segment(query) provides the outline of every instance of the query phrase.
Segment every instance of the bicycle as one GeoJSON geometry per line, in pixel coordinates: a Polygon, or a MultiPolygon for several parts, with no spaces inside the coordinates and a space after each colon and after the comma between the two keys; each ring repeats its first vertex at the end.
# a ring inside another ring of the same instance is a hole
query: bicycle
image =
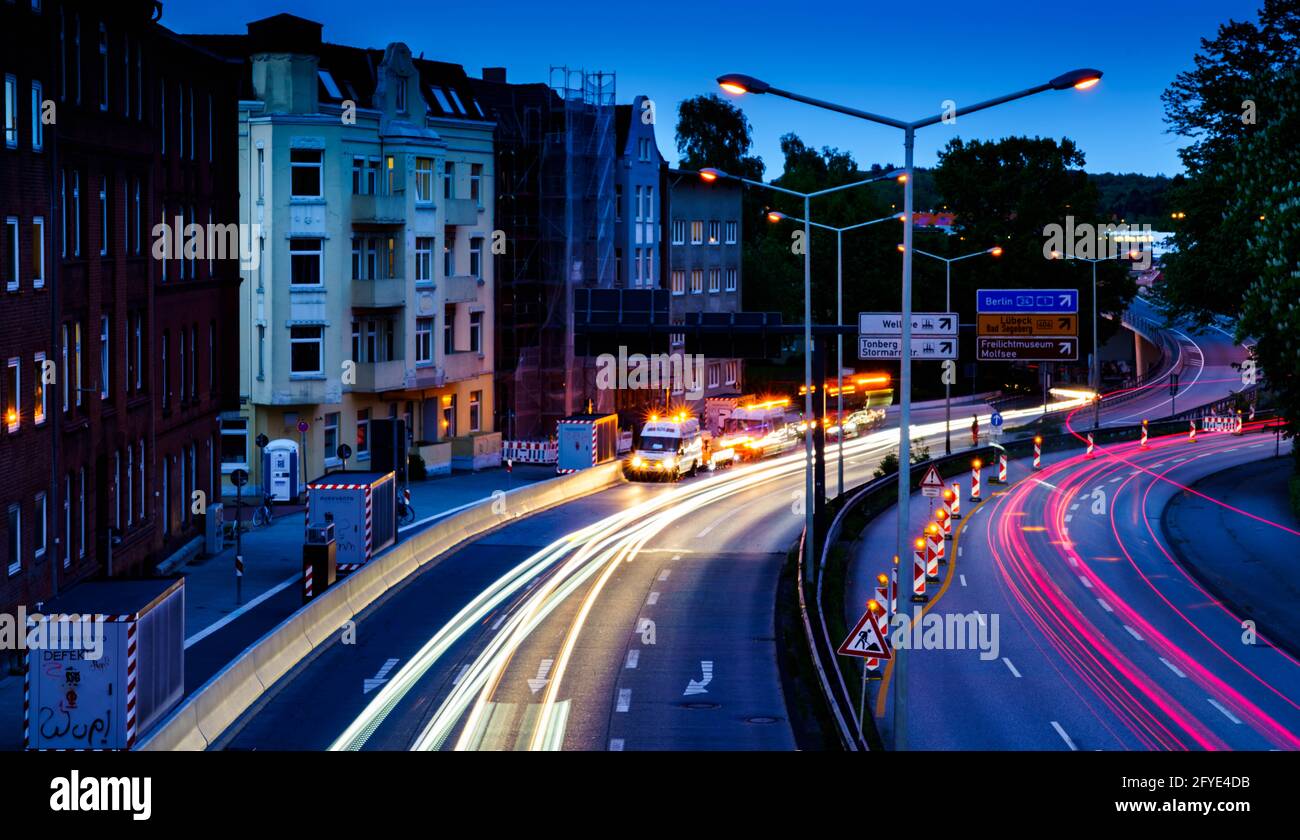
{"type": "Polygon", "coordinates": [[[258,527],[269,526],[272,522],[273,518],[272,503],[272,495],[268,493],[264,497],[262,504],[254,511],[252,518],[252,523],[253,527],[258,527]]]}
{"type": "Polygon", "coordinates": [[[404,489],[399,497],[397,501],[397,518],[399,525],[403,526],[411,524],[415,521],[416,516],[414,507],[410,503],[410,493],[409,489],[404,489]]]}

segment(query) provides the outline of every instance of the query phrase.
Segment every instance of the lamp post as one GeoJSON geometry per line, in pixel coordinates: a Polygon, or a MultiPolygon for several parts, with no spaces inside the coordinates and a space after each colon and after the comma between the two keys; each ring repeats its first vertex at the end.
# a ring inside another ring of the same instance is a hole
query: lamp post
{"type": "MultiPolygon", "coordinates": [[[[952,258],[944,257],[918,249],[914,249],[915,253],[945,262],[945,312],[952,312],[951,297],[951,267],[952,263],[971,258],[986,255],[997,257],[1002,254],[1002,249],[999,245],[988,249],[952,258]]],[[[951,417],[951,384],[945,380],[945,455],[951,455],[951,445],[950,429],[951,417]]]]}
{"type": "MultiPolygon", "coordinates": [[[[897,556],[907,556],[909,544],[911,367],[910,358],[912,305],[911,300],[913,225],[913,182],[915,133],[918,129],[1050,90],[1085,89],[1095,86],[1102,77],[1102,72],[1094,69],[1079,69],[1062,74],[1047,82],[1019,91],[915,121],[905,121],[810,97],[777,88],[762,80],[742,74],[730,74],[718,77],[717,81],[724,90],[736,94],[772,94],[813,106],[899,129],[904,132],[905,219],[901,301],[900,416],[900,435],[898,487],[897,556]]],[[[894,740],[896,749],[904,749],[906,728],[905,710],[899,686],[904,680],[907,656],[899,654],[895,661],[894,688],[894,740]]]]}
{"type": "MultiPolygon", "coordinates": [[[[702,168],[698,173],[705,184],[724,179],[801,198],[804,206],[804,323],[805,401],[805,511],[806,544],[811,552],[815,549],[815,522],[813,452],[813,434],[810,422],[814,417],[812,371],[811,270],[811,220],[810,203],[812,198],[842,191],[899,176],[897,171],[808,193],[801,192],[764,182],[729,174],[718,168],[702,168]]],[[[809,582],[815,582],[817,575],[817,563],[809,563],[809,582]]]]}
{"type": "MultiPolygon", "coordinates": [[[[1098,341],[1098,315],[1099,305],[1097,283],[1097,264],[1110,259],[1120,259],[1126,257],[1134,260],[1137,255],[1132,250],[1123,256],[1093,258],[1081,257],[1070,254],[1064,255],[1065,259],[1090,263],[1092,272],[1092,300],[1093,304],[1092,321],[1092,358],[1090,368],[1091,385],[1094,396],[1093,400],[1094,410],[1094,429],[1098,429],[1100,424],[1100,375],[1098,341]]],[[[1062,258],[1058,252],[1052,252],[1052,259],[1062,258]]]]}
{"type": "MultiPolygon", "coordinates": [[[[843,325],[843,286],[842,241],[843,233],[887,221],[895,220],[902,221],[901,215],[892,215],[851,225],[839,227],[813,222],[776,211],[767,213],[768,220],[772,222],[787,220],[799,223],[807,223],[819,228],[835,232],[837,237],[837,326],[843,325]]],[[[844,456],[843,452],[844,436],[843,393],[843,335],[837,332],[837,414],[839,425],[839,436],[837,446],[837,496],[842,495],[844,488],[844,456]]]]}

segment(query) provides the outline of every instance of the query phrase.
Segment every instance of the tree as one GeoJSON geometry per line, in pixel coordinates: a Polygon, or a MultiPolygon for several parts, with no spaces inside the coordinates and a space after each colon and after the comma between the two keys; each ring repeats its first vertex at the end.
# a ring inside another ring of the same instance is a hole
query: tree
{"type": "Polygon", "coordinates": [[[686,99],[679,103],[676,142],[680,158],[679,166],[684,169],[696,170],[708,167],[718,168],[731,174],[754,179],[762,179],[764,168],[761,158],[747,156],[752,144],[752,134],[750,125],[742,110],[714,93],[686,99]]]}
{"type": "Polygon", "coordinates": [[[1262,268],[1252,251],[1240,247],[1250,231],[1244,216],[1231,216],[1224,210],[1235,203],[1239,189],[1228,174],[1239,145],[1257,131],[1260,122],[1278,111],[1271,80],[1300,59],[1300,0],[1265,0],[1258,23],[1230,21],[1221,26],[1214,40],[1203,39],[1192,69],[1180,73],[1162,96],[1169,131],[1193,141],[1179,153],[1187,170],[1187,179],[1169,191],[1169,206],[1179,214],[1174,224],[1174,252],[1167,257],[1160,295],[1169,313],[1208,324],[1217,314],[1241,315],[1244,296],[1262,268]]]}

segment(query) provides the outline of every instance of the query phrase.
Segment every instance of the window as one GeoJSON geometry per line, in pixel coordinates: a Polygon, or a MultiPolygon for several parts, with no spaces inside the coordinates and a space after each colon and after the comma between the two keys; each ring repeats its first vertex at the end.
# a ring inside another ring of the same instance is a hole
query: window
{"type": "Polygon", "coordinates": [[[31,219],[31,289],[38,289],[45,285],[45,219],[39,216],[31,219]]]}
{"type": "Polygon", "coordinates": [[[431,237],[415,237],[415,279],[417,283],[431,283],[434,279],[432,272],[432,257],[435,240],[431,237]]]}
{"type": "Polygon", "coordinates": [[[119,451],[114,453],[113,488],[113,520],[114,528],[121,530],[121,525],[122,500],[121,495],[121,453],[119,451]]]}
{"type": "Polygon", "coordinates": [[[640,184],[635,187],[635,219],[637,222],[641,222],[643,218],[643,188],[640,184]]]}
{"type": "Polygon", "coordinates": [[[141,254],[142,246],[141,208],[140,185],[138,177],[134,182],[133,210],[134,242],[134,251],[136,255],[141,254]]]}
{"type": "Polygon", "coordinates": [[[378,157],[353,156],[352,185],[353,194],[379,194],[381,184],[379,175],[380,171],[380,161],[378,157]]]}
{"type": "Polygon", "coordinates": [[[368,409],[357,410],[356,451],[356,457],[360,459],[369,457],[369,427],[371,411],[368,409]]]}
{"type": "Polygon", "coordinates": [[[455,259],[454,244],[450,237],[444,238],[444,249],[443,253],[444,257],[444,277],[450,277],[455,275],[455,259]]]}
{"type": "Polygon", "coordinates": [[[447,305],[444,311],[444,328],[443,332],[444,344],[444,354],[448,355],[455,352],[454,331],[456,312],[454,305],[447,305]]]}
{"type": "Polygon", "coordinates": [[[72,477],[70,473],[65,477],[63,502],[64,518],[64,542],[62,559],[64,568],[69,567],[71,560],[72,530],[72,477]]]}
{"type": "Polygon", "coordinates": [[[291,198],[321,198],[322,151],[317,149],[290,149],[291,182],[291,198]]]}
{"type": "Polygon", "coordinates": [[[198,382],[197,369],[198,371],[196,348],[196,336],[198,329],[197,323],[191,329],[189,335],[189,367],[190,399],[197,402],[198,394],[198,382]]]}
{"type": "Polygon", "coordinates": [[[81,72],[81,52],[80,48],[81,38],[81,24],[79,14],[74,14],[73,31],[73,59],[74,71],[73,76],[75,80],[75,102],[80,105],[82,99],[81,72]]]}
{"type": "Polygon", "coordinates": [[[60,380],[62,384],[62,406],[64,413],[69,410],[70,379],[69,356],[69,337],[70,327],[66,323],[62,325],[62,341],[61,345],[62,361],[62,367],[60,380]]]}
{"type": "Polygon", "coordinates": [[[142,359],[143,317],[142,313],[137,313],[134,322],[134,340],[133,365],[134,387],[137,392],[142,389],[142,359]]]}
{"type": "Polygon", "coordinates": [[[74,348],[75,352],[75,377],[73,384],[76,390],[75,402],[79,407],[82,402],[82,388],[83,384],[82,369],[82,326],[81,322],[76,322],[74,326],[75,342],[74,348]]]}
{"type": "Polygon", "coordinates": [[[395,78],[395,98],[396,102],[395,107],[397,112],[406,113],[408,109],[407,102],[407,79],[403,77],[399,76],[395,78]]]}
{"type": "Polygon", "coordinates": [[[709,268],[708,288],[710,293],[717,293],[720,289],[720,280],[721,270],[717,268],[709,268]]]}
{"type": "Polygon", "coordinates": [[[483,312],[480,311],[470,312],[470,330],[469,334],[470,340],[470,351],[477,353],[482,352],[482,334],[483,312]]]}
{"type": "Polygon", "coordinates": [[[34,355],[34,370],[33,415],[34,423],[38,425],[44,423],[46,419],[47,406],[44,377],[44,364],[46,357],[45,352],[39,352],[34,355]]]}
{"type": "Polygon", "coordinates": [[[727,221],[725,228],[725,244],[737,244],[738,227],[738,223],[734,221],[727,221]]]}
{"type": "Polygon", "coordinates": [[[19,288],[20,274],[20,259],[19,222],[17,217],[6,217],[5,230],[5,248],[7,252],[5,261],[6,275],[6,289],[13,292],[19,288]]]}
{"type": "Polygon", "coordinates": [[[81,252],[80,222],[81,218],[80,185],[80,174],[78,170],[72,170],[71,177],[72,198],[70,207],[66,211],[71,218],[65,218],[66,229],[71,229],[72,256],[80,256],[81,252]]]}
{"type": "Polygon", "coordinates": [[[86,554],[86,541],[85,537],[86,517],[86,483],[85,468],[81,467],[79,471],[78,508],[78,558],[84,558],[86,554]]]}
{"type": "Polygon", "coordinates": [[[130,39],[129,35],[124,35],[123,40],[123,115],[129,117],[131,113],[131,73],[130,50],[130,39]]]}
{"type": "Polygon", "coordinates": [[[451,105],[442,88],[438,86],[430,86],[430,90],[433,92],[438,103],[443,112],[447,114],[452,114],[453,112],[451,105]]]}
{"type": "Polygon", "coordinates": [[[470,238],[470,275],[480,280],[482,279],[482,269],[483,239],[479,237],[470,238]]]}
{"type": "Polygon", "coordinates": [[[483,168],[482,164],[472,164],[470,178],[470,199],[480,206],[482,206],[482,196],[481,187],[483,168]]]}
{"type": "Polygon", "coordinates": [[[318,238],[293,238],[289,243],[291,262],[291,286],[318,286],[323,284],[322,266],[323,240],[318,238]]]}
{"type": "Polygon", "coordinates": [[[143,438],[138,443],[138,463],[137,461],[139,502],[138,506],[139,516],[142,523],[146,516],[145,469],[145,448],[143,438]]]}
{"type": "Polygon", "coordinates": [[[703,235],[704,225],[703,221],[697,220],[691,222],[691,244],[695,245],[702,244],[703,240],[703,235]]]}
{"type": "Polygon", "coordinates": [[[99,25],[99,41],[100,69],[101,73],[99,107],[101,111],[107,111],[109,106],[109,75],[108,38],[105,25],[102,21],[99,25]]]}
{"type": "Polygon", "coordinates": [[[617,223],[623,221],[623,208],[624,192],[622,184],[616,184],[615,209],[615,219],[617,223]]]}
{"type": "Polygon", "coordinates": [[[245,417],[234,419],[223,419],[221,423],[221,450],[220,455],[223,472],[227,473],[237,469],[248,469],[247,447],[248,441],[248,421],[245,417]]]}
{"type": "Polygon", "coordinates": [[[8,505],[7,514],[9,563],[7,569],[9,576],[17,574],[21,569],[21,509],[18,503],[8,505]]]}
{"type": "Polygon", "coordinates": [[[738,271],[735,269],[726,269],[726,281],[725,290],[728,292],[735,292],[737,289],[737,279],[738,271]]]}
{"type": "Polygon", "coordinates": [[[645,205],[644,220],[648,222],[653,222],[654,218],[654,203],[653,199],[654,191],[654,186],[646,186],[645,191],[645,205]]]}
{"type": "Polygon", "coordinates": [[[715,389],[720,387],[721,365],[715,363],[708,365],[708,388],[715,389]]]}
{"type": "Polygon", "coordinates": [[[126,491],[125,495],[126,515],[126,523],[129,527],[134,521],[134,449],[128,445],[126,449],[126,491]]]}
{"type": "Polygon", "coordinates": [[[415,342],[416,360],[417,364],[431,364],[433,360],[432,346],[434,323],[434,318],[425,317],[416,319],[415,342]]]}
{"type": "Polygon", "coordinates": [[[633,272],[632,279],[633,287],[640,287],[642,275],[642,249],[638,248],[635,250],[633,272]]]}
{"type": "Polygon", "coordinates": [[[443,170],[443,183],[444,199],[451,199],[455,197],[455,164],[451,161],[444,161],[443,170]]]}
{"type": "Polygon", "coordinates": [[[481,414],[482,390],[478,390],[470,392],[469,405],[469,428],[470,432],[477,432],[481,431],[481,414]]]}
{"type": "Polygon", "coordinates": [[[691,274],[691,294],[701,294],[703,290],[703,273],[701,269],[692,269],[691,274]]]}
{"type": "Polygon", "coordinates": [[[184,159],[185,155],[185,93],[184,86],[178,82],[177,87],[177,144],[178,158],[184,159]]]}
{"type": "Polygon", "coordinates": [[[720,230],[720,222],[716,220],[711,220],[708,224],[708,245],[717,245],[721,243],[720,230]]]}
{"type": "Polygon", "coordinates": [[[319,374],[323,372],[322,346],[323,334],[323,326],[294,326],[290,328],[291,358],[290,372],[294,374],[319,374]]]}
{"type": "Polygon", "coordinates": [[[426,157],[416,157],[415,174],[416,198],[417,203],[433,203],[433,159],[426,157]]]}
{"type": "Polygon", "coordinates": [[[187,330],[183,328],[179,332],[178,348],[179,398],[182,404],[186,402],[188,395],[188,374],[189,370],[187,359],[187,330]]]}
{"type": "Polygon", "coordinates": [[[671,294],[676,295],[682,295],[685,291],[685,274],[683,270],[673,270],[671,273],[671,294]]]}
{"type": "Polygon", "coordinates": [[[168,407],[170,396],[170,371],[168,354],[170,341],[169,331],[163,331],[161,338],[160,357],[160,372],[161,404],[164,409],[168,407]]]}
{"type": "Polygon", "coordinates": [[[109,193],[108,179],[105,175],[101,180],[99,195],[99,201],[101,212],[101,246],[99,252],[101,256],[107,255],[109,246],[109,205],[108,201],[109,193]]]}
{"type": "Polygon", "coordinates": [[[109,395],[110,383],[110,327],[108,315],[102,315],[100,323],[100,389],[101,399],[107,399],[109,395]]]}
{"type": "Polygon", "coordinates": [[[9,148],[16,148],[18,141],[18,107],[17,78],[11,74],[6,74],[4,80],[4,127],[5,145],[9,148]]]}
{"type": "Polygon", "coordinates": [[[33,81],[31,85],[31,142],[33,150],[40,151],[43,147],[43,124],[42,119],[43,99],[42,84],[38,81],[33,81]]]}
{"type": "Polygon", "coordinates": [[[21,421],[21,408],[20,391],[21,387],[20,366],[21,360],[17,356],[8,360],[3,387],[4,411],[4,420],[7,430],[11,433],[18,431],[21,421]]]}
{"type": "Polygon", "coordinates": [[[449,439],[456,436],[457,431],[456,414],[456,394],[441,396],[441,409],[442,413],[441,430],[444,439],[449,439]]]}

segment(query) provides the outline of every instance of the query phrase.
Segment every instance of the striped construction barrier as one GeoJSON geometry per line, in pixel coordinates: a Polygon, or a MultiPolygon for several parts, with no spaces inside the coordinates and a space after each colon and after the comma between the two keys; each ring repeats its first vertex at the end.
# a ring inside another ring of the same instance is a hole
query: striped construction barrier
{"type": "Polygon", "coordinates": [[[1197,426],[1195,420],[1189,420],[1189,430],[1188,439],[1190,443],[1195,443],[1197,436],[1197,426]]]}
{"type": "Polygon", "coordinates": [[[1140,434],[1140,448],[1145,449],[1148,447],[1148,421],[1144,418],[1141,423],[1140,434]]]}
{"type": "Polygon", "coordinates": [[[946,564],[945,551],[945,544],[941,528],[935,522],[931,522],[926,528],[927,548],[927,582],[938,582],[940,578],[939,573],[939,565],[946,564]]]}
{"type": "Polygon", "coordinates": [[[919,538],[914,542],[913,563],[913,576],[911,601],[919,603],[928,601],[926,589],[926,538],[919,538]]]}
{"type": "Polygon", "coordinates": [[[502,457],[520,463],[551,464],[558,462],[558,441],[519,441],[509,440],[502,443],[502,457]]]}
{"type": "Polygon", "coordinates": [[[980,501],[981,495],[981,488],[980,484],[982,463],[980,459],[977,458],[972,460],[971,473],[971,487],[970,500],[976,502],[980,501]]]}
{"type": "Polygon", "coordinates": [[[1039,435],[1034,438],[1033,455],[1032,467],[1036,470],[1041,468],[1042,443],[1042,439],[1039,435]]]}
{"type": "Polygon", "coordinates": [[[935,516],[944,540],[952,540],[952,530],[951,519],[946,506],[936,511],[935,516]]]}
{"type": "Polygon", "coordinates": [[[1086,458],[1090,459],[1094,458],[1094,452],[1095,446],[1092,432],[1087,433],[1087,439],[1086,458]]]}
{"type": "Polygon", "coordinates": [[[953,494],[951,509],[951,514],[953,520],[961,520],[960,500],[961,490],[960,483],[954,481],[951,485],[951,490],[953,494]]]}

